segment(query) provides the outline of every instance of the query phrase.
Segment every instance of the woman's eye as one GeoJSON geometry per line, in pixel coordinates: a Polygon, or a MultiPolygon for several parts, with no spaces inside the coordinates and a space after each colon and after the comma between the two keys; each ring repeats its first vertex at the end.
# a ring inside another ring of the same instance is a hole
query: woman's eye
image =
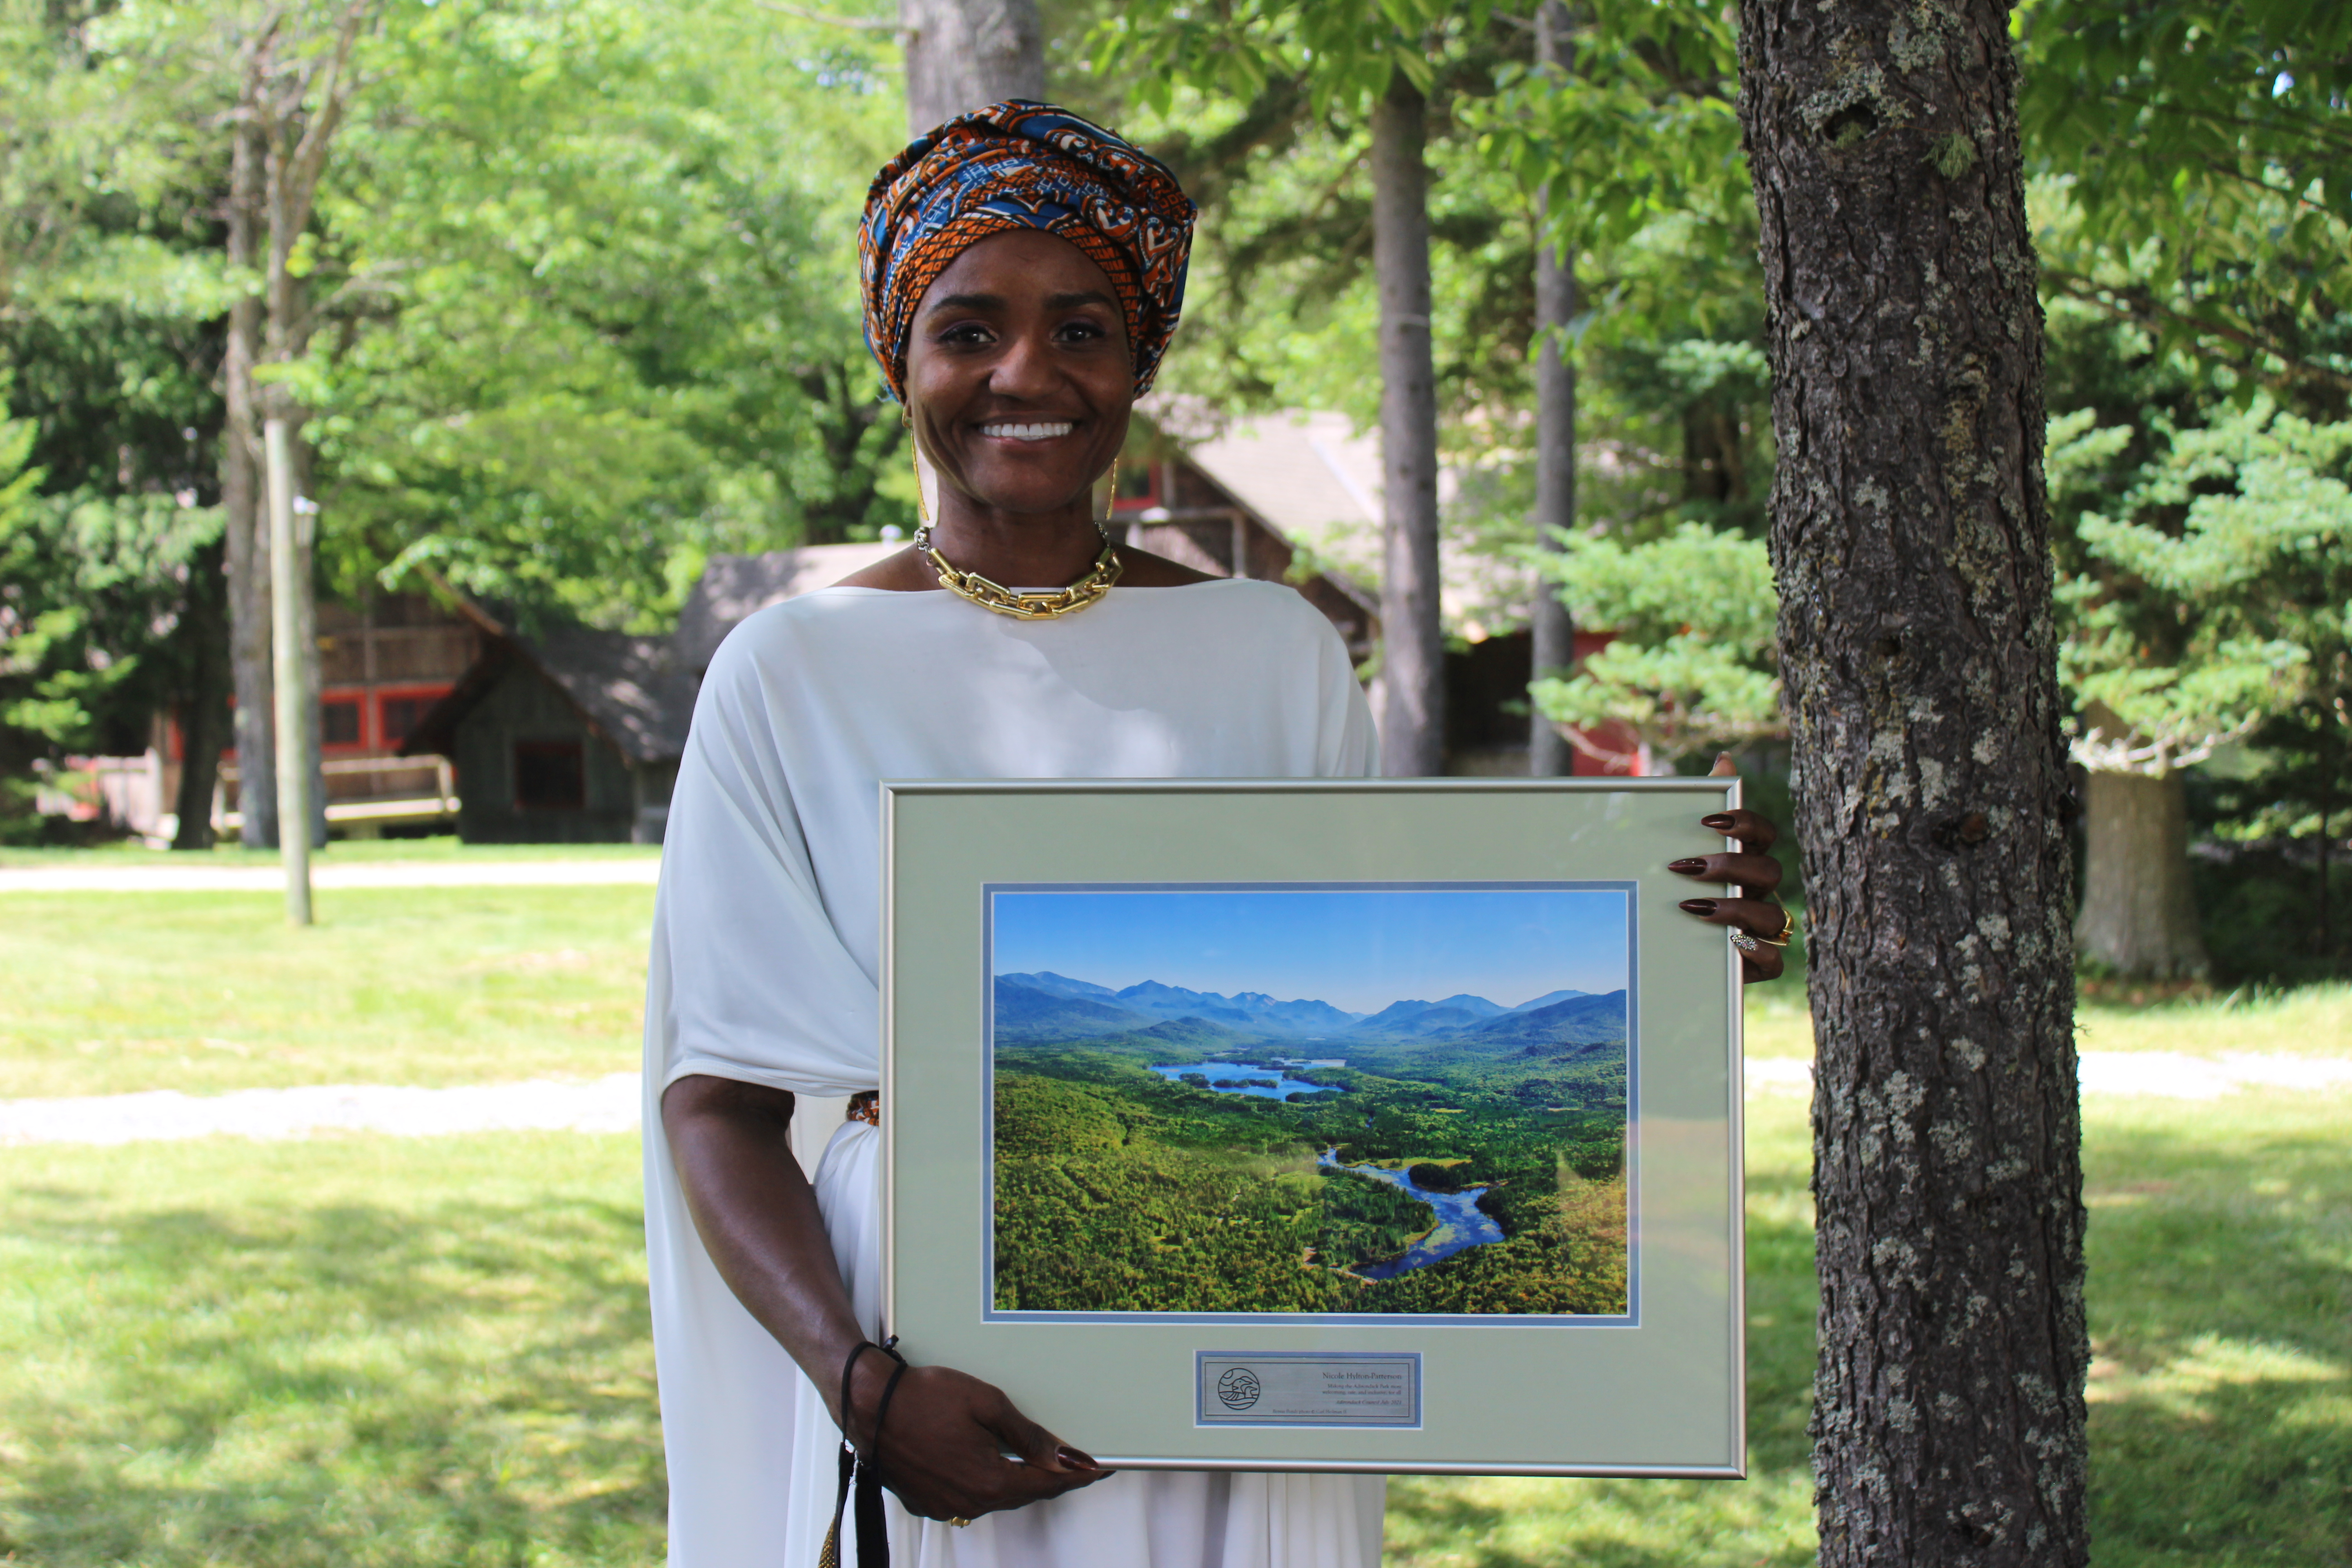
{"type": "Polygon", "coordinates": [[[943,343],[962,345],[982,344],[992,340],[987,328],[978,323],[964,323],[948,328],[939,335],[938,341],[943,343]]]}
{"type": "Polygon", "coordinates": [[[1099,340],[1108,336],[1103,327],[1092,321],[1077,321],[1066,323],[1062,330],[1063,337],[1075,341],[1087,341],[1099,340]]]}

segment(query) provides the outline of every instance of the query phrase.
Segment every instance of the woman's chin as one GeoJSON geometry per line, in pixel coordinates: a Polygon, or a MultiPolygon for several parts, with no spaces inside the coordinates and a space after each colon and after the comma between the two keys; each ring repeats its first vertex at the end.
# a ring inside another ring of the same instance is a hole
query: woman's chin
{"type": "Polygon", "coordinates": [[[992,484],[983,482],[972,485],[966,493],[981,508],[997,514],[1035,518],[1042,521],[1074,511],[1092,515],[1092,485],[1088,482],[1040,483],[1024,478],[1024,481],[992,484]]]}

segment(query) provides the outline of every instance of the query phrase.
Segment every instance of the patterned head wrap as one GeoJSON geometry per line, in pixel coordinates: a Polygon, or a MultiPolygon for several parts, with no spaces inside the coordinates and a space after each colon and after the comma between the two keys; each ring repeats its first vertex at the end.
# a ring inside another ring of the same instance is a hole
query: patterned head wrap
{"type": "Polygon", "coordinates": [[[904,401],[906,349],[917,308],[932,281],[963,251],[987,236],[1021,228],[1040,229],[1068,241],[1101,267],[1111,280],[1125,320],[1139,395],[1149,389],[1180,319],[1195,209],[1166,166],[1113,133],[1066,111],[1038,102],[1009,100],[956,118],[914,142],[879,172],[870,188],[859,238],[866,338],[895,398],[904,401]]]}

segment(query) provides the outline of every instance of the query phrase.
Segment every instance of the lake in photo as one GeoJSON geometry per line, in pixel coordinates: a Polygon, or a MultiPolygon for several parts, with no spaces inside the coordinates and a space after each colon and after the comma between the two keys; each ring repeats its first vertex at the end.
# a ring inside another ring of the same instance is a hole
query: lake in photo
{"type": "Polygon", "coordinates": [[[1624,1151],[1634,1040],[1627,998],[1633,944],[1630,884],[1358,885],[1259,888],[1222,884],[991,888],[993,1314],[1406,1314],[1617,1317],[1629,1311],[1628,1186],[1624,1151]]]}

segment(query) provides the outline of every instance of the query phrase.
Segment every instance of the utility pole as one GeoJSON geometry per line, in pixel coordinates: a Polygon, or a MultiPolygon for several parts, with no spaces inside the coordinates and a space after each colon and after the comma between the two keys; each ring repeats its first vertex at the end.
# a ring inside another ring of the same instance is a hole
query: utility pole
{"type": "Polygon", "coordinates": [[[264,426],[270,552],[273,700],[275,724],[278,836],[289,922],[301,928],[313,924],[310,872],[310,832],[309,713],[301,632],[303,620],[297,596],[302,592],[301,569],[308,556],[298,542],[289,433],[286,420],[270,417],[264,426]]]}

